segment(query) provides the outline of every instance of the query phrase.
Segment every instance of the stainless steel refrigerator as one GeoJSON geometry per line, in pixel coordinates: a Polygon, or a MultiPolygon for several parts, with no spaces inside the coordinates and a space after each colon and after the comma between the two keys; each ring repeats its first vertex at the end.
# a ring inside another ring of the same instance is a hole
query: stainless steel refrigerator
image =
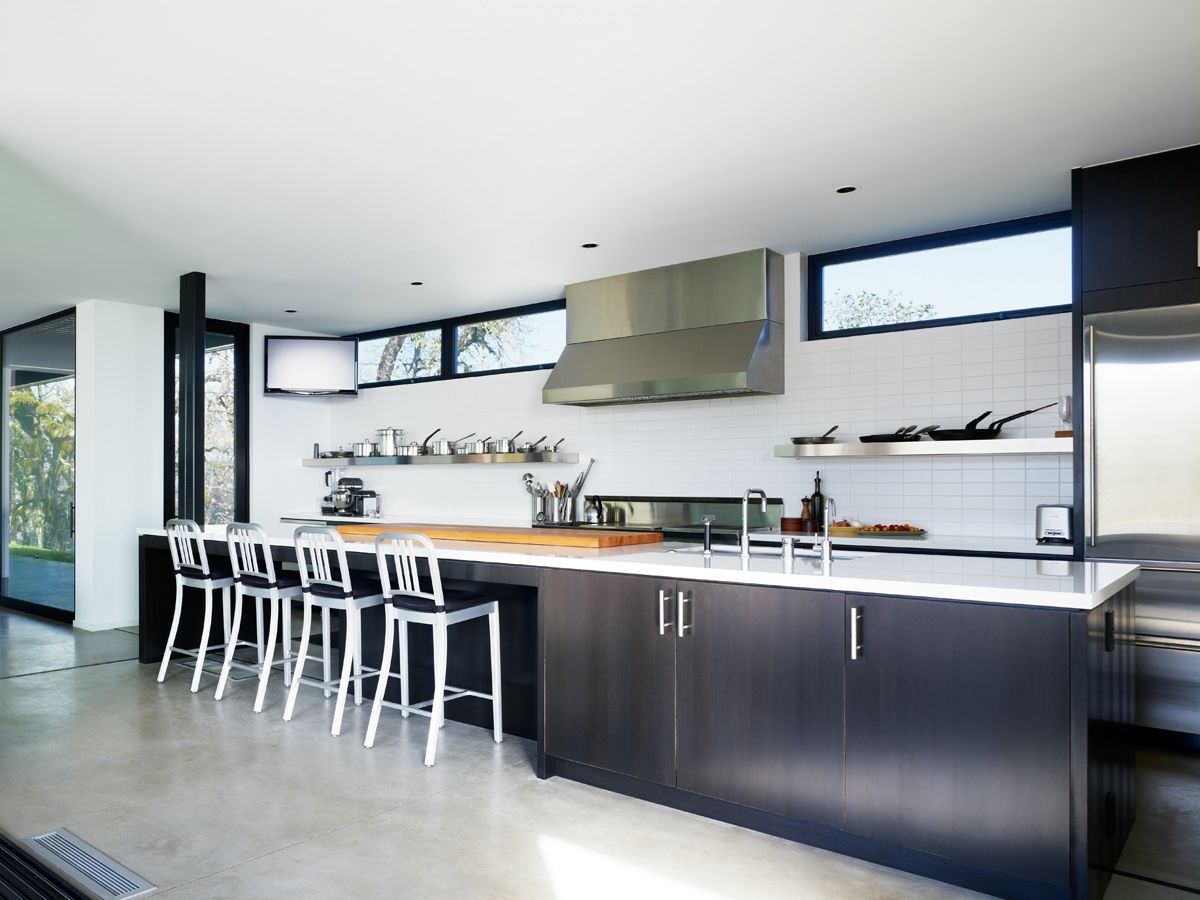
{"type": "Polygon", "coordinates": [[[1194,305],[1098,314],[1085,317],[1083,337],[1084,550],[1086,559],[1134,561],[1144,566],[1137,584],[1136,639],[1137,724],[1200,735],[1200,302],[1194,305]]]}

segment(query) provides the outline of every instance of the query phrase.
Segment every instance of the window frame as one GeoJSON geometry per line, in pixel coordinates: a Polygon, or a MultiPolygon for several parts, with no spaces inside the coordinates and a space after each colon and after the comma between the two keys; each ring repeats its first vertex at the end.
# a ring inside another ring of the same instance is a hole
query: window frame
{"type": "MultiPolygon", "coordinates": [[[[206,318],[204,331],[233,336],[235,381],[234,404],[234,521],[249,521],[250,491],[249,441],[250,375],[250,326],[245,323],[206,318]]],[[[163,522],[176,517],[176,496],[175,467],[176,458],[174,393],[175,389],[176,332],[179,327],[179,313],[166,311],[164,315],[164,437],[163,441],[164,457],[163,522]]]]}
{"type": "Polygon", "coordinates": [[[904,254],[917,251],[936,249],[1034,233],[1072,226],[1071,210],[1058,212],[906,238],[842,250],[810,255],[807,264],[807,340],[817,340],[1030,317],[1068,312],[1072,306],[1070,297],[1061,305],[1005,310],[911,322],[826,331],[823,326],[823,274],[826,266],[904,254]]]}
{"type": "Polygon", "coordinates": [[[395,379],[387,381],[359,382],[359,390],[399,385],[416,384],[551,369],[557,361],[545,363],[469,372],[457,371],[457,346],[454,336],[457,327],[495,320],[566,310],[566,298],[560,299],[407,325],[348,335],[360,341],[375,340],[399,335],[430,331],[441,331],[441,374],[416,378],[395,379]]]}

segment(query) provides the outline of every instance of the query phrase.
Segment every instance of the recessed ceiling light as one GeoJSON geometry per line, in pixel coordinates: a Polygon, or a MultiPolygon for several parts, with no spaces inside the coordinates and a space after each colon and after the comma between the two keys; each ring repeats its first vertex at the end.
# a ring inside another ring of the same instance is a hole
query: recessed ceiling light
{"type": "Polygon", "coordinates": [[[423,282],[419,281],[414,281],[409,283],[412,286],[419,286],[423,285],[423,282]]]}
{"type": "Polygon", "coordinates": [[[836,188],[835,192],[839,194],[847,194],[855,192],[859,190],[859,186],[855,185],[844,185],[836,188]]]}
{"type": "Polygon", "coordinates": [[[590,242],[581,244],[581,248],[590,249],[597,248],[598,244],[593,242],[590,242]]]}
{"type": "Polygon", "coordinates": [[[295,309],[285,309],[284,312],[288,314],[293,314],[297,312],[297,310],[295,309]]]}

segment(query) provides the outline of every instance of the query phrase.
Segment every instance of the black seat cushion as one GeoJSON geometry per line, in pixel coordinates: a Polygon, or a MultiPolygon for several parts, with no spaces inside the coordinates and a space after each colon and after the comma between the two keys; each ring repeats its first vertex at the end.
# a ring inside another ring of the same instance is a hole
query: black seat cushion
{"type": "MultiPolygon", "coordinates": [[[[295,573],[285,572],[276,574],[275,587],[282,589],[294,588],[302,584],[299,575],[295,573]]],[[[267,589],[272,586],[269,580],[265,577],[248,573],[243,573],[240,578],[243,585],[254,588],[267,589]]]]}
{"type": "MultiPolygon", "coordinates": [[[[447,612],[453,612],[472,607],[485,605],[493,601],[491,595],[474,590],[443,587],[444,605],[441,609],[447,612]]],[[[392,605],[397,608],[421,612],[437,612],[438,608],[432,599],[407,595],[396,595],[391,598],[392,605]]]]}
{"type": "MultiPolygon", "coordinates": [[[[208,578],[215,580],[232,578],[233,574],[231,565],[227,563],[210,563],[208,578]]],[[[203,579],[206,577],[199,566],[182,565],[179,571],[184,577],[194,579],[203,579]]]]}
{"type": "MultiPolygon", "coordinates": [[[[382,587],[380,581],[376,578],[356,574],[350,596],[356,599],[382,594],[382,587]]],[[[339,587],[322,584],[311,584],[311,592],[314,596],[338,599],[345,597],[344,591],[339,587]]]]}

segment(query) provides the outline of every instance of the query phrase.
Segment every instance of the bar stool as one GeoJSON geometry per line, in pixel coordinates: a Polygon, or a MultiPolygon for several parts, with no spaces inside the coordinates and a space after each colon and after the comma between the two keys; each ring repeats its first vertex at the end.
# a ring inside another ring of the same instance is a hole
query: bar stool
{"type": "Polygon", "coordinates": [[[353,586],[347,561],[344,541],[334,528],[322,526],[302,526],[295,529],[294,543],[304,603],[304,614],[302,634],[283,719],[290,722],[300,684],[323,688],[327,695],[334,682],[339,686],[331,734],[337,736],[340,732],[349,681],[354,681],[355,705],[362,705],[361,684],[363,678],[378,673],[378,669],[364,669],[362,661],[360,613],[362,609],[384,604],[385,599],[374,579],[353,586]],[[319,605],[326,616],[331,609],[345,611],[344,653],[340,679],[337,683],[329,679],[327,654],[325,680],[317,681],[302,677],[310,636],[312,608],[319,605]]]}
{"type": "MultiPolygon", "coordinates": [[[[230,642],[230,587],[236,583],[231,568],[226,565],[209,566],[202,530],[196,521],[175,518],[166,522],[166,532],[175,575],[176,587],[175,607],[166,648],[157,679],[159,683],[163,682],[173,652],[196,658],[196,663],[190,691],[197,692],[207,650],[221,650],[230,642]],[[184,586],[205,591],[205,605],[201,639],[197,651],[176,647],[175,642],[181,615],[184,586]],[[224,618],[225,643],[209,646],[208,642],[212,615],[212,591],[221,588],[224,618]]],[[[261,618],[258,647],[261,654],[261,618]]],[[[250,642],[241,642],[251,646],[250,642]]]]}
{"type": "MultiPolygon", "coordinates": [[[[258,666],[254,666],[237,661],[234,655],[236,641],[229,642],[214,699],[222,699],[231,667],[259,672],[259,683],[254,705],[255,713],[261,712],[270,673],[275,666],[283,666],[285,686],[291,683],[290,599],[301,596],[302,588],[299,575],[290,573],[277,574],[266,533],[260,526],[249,523],[231,523],[227,528],[227,540],[233,575],[235,579],[233,621],[236,628],[240,628],[243,597],[247,595],[254,598],[257,608],[258,634],[262,634],[262,600],[268,600],[270,613],[265,655],[260,645],[258,666]],[[281,611],[284,619],[282,657],[275,659],[275,645],[281,611]]],[[[326,638],[326,660],[328,660],[328,638],[326,638]]]]}
{"type": "Polygon", "coordinates": [[[375,544],[383,595],[390,601],[386,609],[387,621],[380,675],[364,744],[368,748],[373,746],[381,709],[384,705],[400,709],[405,718],[411,713],[430,716],[430,724],[424,761],[426,766],[434,766],[440,728],[444,725],[444,705],[446,701],[469,696],[492,700],[494,741],[498,743],[503,741],[498,603],[489,595],[462,589],[443,589],[435,546],[425,535],[417,533],[387,532],[377,536],[375,544]],[[488,616],[490,644],[491,694],[446,685],[448,625],[488,616]],[[408,678],[407,627],[409,622],[432,625],[434,658],[434,694],[432,700],[409,704],[408,678]],[[383,700],[390,673],[394,633],[399,630],[401,704],[383,700]],[[430,591],[422,589],[417,563],[420,557],[427,561],[430,591]],[[392,570],[395,574],[396,588],[392,587],[392,570]]]}

